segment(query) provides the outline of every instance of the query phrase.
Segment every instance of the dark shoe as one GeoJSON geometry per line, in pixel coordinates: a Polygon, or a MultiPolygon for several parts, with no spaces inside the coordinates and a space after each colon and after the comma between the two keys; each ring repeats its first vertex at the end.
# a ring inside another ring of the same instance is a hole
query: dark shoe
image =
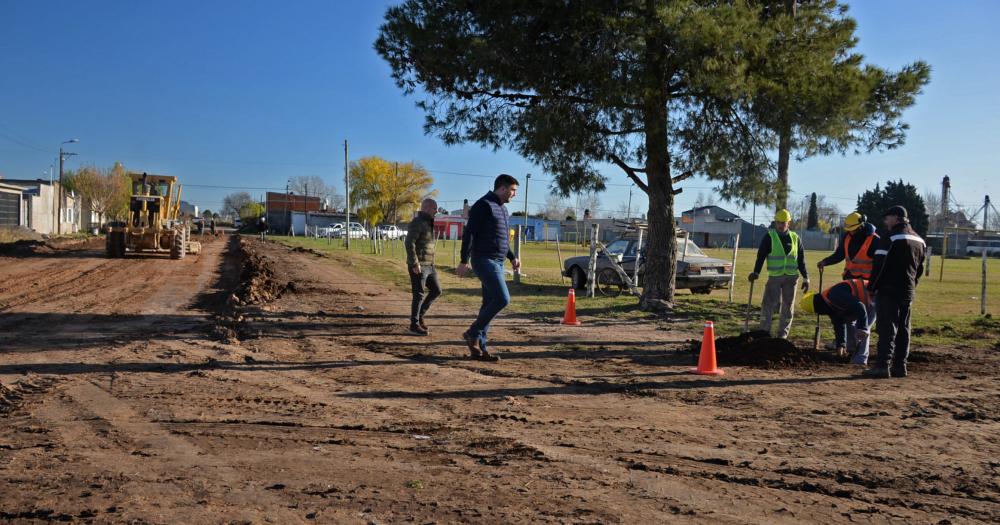
{"type": "Polygon", "coordinates": [[[890,371],[887,367],[881,366],[877,366],[862,371],[862,376],[868,378],[877,378],[881,379],[890,377],[890,371]]]}
{"type": "Polygon", "coordinates": [[[907,377],[907,372],[906,365],[895,366],[894,364],[890,370],[891,377],[896,378],[902,378],[907,377]]]}
{"type": "Polygon", "coordinates": [[[424,318],[422,318],[417,321],[417,325],[426,332],[428,331],[428,328],[423,319],[424,318]]]}
{"type": "Polygon", "coordinates": [[[423,329],[416,323],[411,323],[409,329],[409,333],[413,335],[425,336],[428,335],[427,330],[423,329]]]}
{"type": "Polygon", "coordinates": [[[480,358],[482,354],[482,350],[480,349],[478,341],[476,337],[468,331],[465,331],[462,335],[469,350],[471,357],[476,358],[480,358]]]}
{"type": "Polygon", "coordinates": [[[482,349],[480,359],[485,360],[483,361],[498,362],[501,360],[498,355],[482,349]]]}

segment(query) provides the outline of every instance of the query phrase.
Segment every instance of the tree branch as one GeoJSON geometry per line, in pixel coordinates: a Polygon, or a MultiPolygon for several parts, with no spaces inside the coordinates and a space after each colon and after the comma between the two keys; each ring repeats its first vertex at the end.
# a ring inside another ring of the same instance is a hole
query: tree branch
{"type": "Polygon", "coordinates": [[[646,170],[640,170],[629,166],[619,157],[613,154],[609,154],[609,158],[614,164],[618,165],[641,190],[648,194],[649,192],[647,184],[638,177],[637,172],[646,170]]]}

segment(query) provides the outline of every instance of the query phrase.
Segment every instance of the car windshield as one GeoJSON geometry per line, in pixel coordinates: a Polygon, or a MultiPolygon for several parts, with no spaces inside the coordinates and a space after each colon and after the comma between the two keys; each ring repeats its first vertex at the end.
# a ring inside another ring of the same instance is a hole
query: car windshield
{"type": "Polygon", "coordinates": [[[629,239],[618,239],[607,245],[607,253],[615,255],[634,255],[634,248],[629,252],[629,239]]]}
{"type": "MultiPolygon", "coordinates": [[[[705,253],[692,241],[688,239],[687,242],[687,250],[686,254],[689,256],[705,256],[705,253]]],[[[685,239],[681,238],[677,238],[677,252],[678,256],[682,256],[684,253],[684,249],[685,239]]]]}

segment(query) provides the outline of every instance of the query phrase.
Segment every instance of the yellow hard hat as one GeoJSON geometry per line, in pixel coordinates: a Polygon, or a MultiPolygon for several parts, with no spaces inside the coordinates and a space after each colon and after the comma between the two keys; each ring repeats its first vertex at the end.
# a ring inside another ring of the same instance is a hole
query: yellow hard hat
{"type": "Polygon", "coordinates": [[[814,299],[816,294],[812,292],[805,293],[800,301],[799,305],[801,309],[810,314],[815,314],[814,299]]]}
{"type": "Polygon", "coordinates": [[[860,212],[855,211],[847,216],[844,223],[844,229],[849,232],[853,232],[860,228],[863,223],[865,222],[864,217],[860,212]]]}
{"type": "Polygon", "coordinates": [[[774,219],[774,221],[779,222],[789,222],[792,218],[790,212],[786,209],[781,209],[776,212],[774,219]]]}

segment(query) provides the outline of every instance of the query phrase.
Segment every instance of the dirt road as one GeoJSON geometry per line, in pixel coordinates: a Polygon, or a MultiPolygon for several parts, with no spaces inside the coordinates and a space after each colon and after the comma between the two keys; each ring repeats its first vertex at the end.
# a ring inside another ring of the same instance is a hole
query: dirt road
{"type": "Polygon", "coordinates": [[[493,365],[465,359],[459,337],[471,313],[444,303],[434,307],[429,338],[406,335],[408,294],[365,279],[319,255],[265,243],[218,240],[181,262],[158,257],[105,260],[97,244],[0,256],[0,522],[166,523],[501,523],[528,522],[574,523],[959,523],[1000,521],[1000,351],[922,348],[909,379],[887,381],[856,380],[854,369],[835,364],[792,369],[729,368],[723,378],[705,378],[684,373],[696,361],[688,340],[698,335],[673,322],[643,323],[584,318],[581,328],[562,327],[557,320],[508,316],[499,321],[494,338],[505,360],[493,365]]]}

